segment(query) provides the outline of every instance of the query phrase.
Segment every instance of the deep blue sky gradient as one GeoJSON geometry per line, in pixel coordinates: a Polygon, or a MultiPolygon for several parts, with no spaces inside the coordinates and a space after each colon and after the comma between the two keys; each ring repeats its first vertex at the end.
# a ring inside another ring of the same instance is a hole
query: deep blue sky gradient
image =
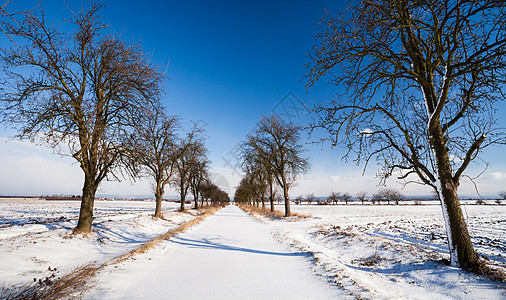
{"type": "MultiPolygon", "coordinates": [[[[163,101],[169,113],[182,116],[186,128],[190,127],[190,121],[202,120],[207,122],[208,147],[211,151],[211,157],[214,171],[228,178],[232,188],[237,182],[237,176],[232,176],[232,170],[225,166],[225,161],[232,158],[229,153],[254,127],[261,116],[269,114],[289,92],[310,107],[317,103],[327,101],[334,97],[337,88],[322,80],[306,93],[304,76],[308,73],[304,65],[308,61],[307,54],[316,43],[314,36],[319,28],[317,24],[324,15],[324,8],[331,12],[344,10],[348,5],[348,1],[165,1],[103,0],[104,7],[101,11],[104,23],[110,25],[110,30],[121,35],[126,41],[139,42],[149,52],[153,63],[167,67],[166,94],[163,101]]],[[[354,192],[363,189],[369,191],[376,189],[376,166],[372,165],[366,175],[367,180],[358,179],[363,168],[352,163],[345,164],[341,159],[344,151],[340,149],[329,150],[318,145],[309,145],[313,171],[294,193],[308,193],[314,188],[315,195],[324,195],[331,191],[346,191],[347,187],[339,184],[367,182],[367,187],[348,187],[354,192]],[[333,183],[337,186],[324,186],[333,183]]],[[[53,20],[65,29],[70,25],[59,22],[60,17],[69,15],[63,0],[42,0],[42,7],[49,20],[53,20]]],[[[490,172],[502,172],[506,167],[503,148],[498,147],[484,156],[491,162],[490,172]]],[[[28,1],[12,0],[11,8],[21,7],[25,9],[34,6],[39,0],[28,1]]],[[[66,4],[74,10],[79,10],[82,4],[88,5],[87,1],[66,0],[66,4]]],[[[422,189],[415,189],[407,193],[424,193],[422,189]]],[[[301,122],[308,122],[308,117],[302,117],[301,122]]],[[[139,194],[150,194],[144,189],[139,194]]],[[[504,115],[505,111],[502,106],[500,114],[504,115]]]]}

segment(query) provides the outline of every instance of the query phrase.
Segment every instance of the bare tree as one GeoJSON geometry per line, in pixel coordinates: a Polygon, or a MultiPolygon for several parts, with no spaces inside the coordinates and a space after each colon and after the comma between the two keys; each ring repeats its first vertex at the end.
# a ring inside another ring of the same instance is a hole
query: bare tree
{"type": "Polygon", "coordinates": [[[300,142],[300,137],[301,127],[295,125],[284,121],[277,115],[272,115],[269,117],[264,117],[259,121],[258,126],[254,133],[248,136],[242,147],[248,152],[256,153],[263,161],[269,165],[277,182],[282,189],[285,203],[285,216],[290,216],[290,208],[289,187],[294,184],[297,176],[308,171],[309,167],[309,163],[307,158],[303,157],[304,147],[300,142]]]}
{"type": "Polygon", "coordinates": [[[256,194],[254,190],[255,188],[253,184],[253,182],[249,177],[250,174],[246,174],[241,180],[238,187],[237,188],[234,197],[234,201],[238,203],[244,203],[254,205],[255,201],[256,194]]]}
{"type": "Polygon", "coordinates": [[[246,174],[245,176],[249,182],[255,196],[255,201],[261,200],[262,208],[265,209],[265,195],[268,188],[271,205],[271,212],[274,211],[273,199],[274,189],[273,174],[271,166],[267,161],[267,157],[271,155],[267,153],[263,156],[261,156],[257,149],[243,145],[242,152],[243,159],[240,165],[246,174]]]}
{"type": "Polygon", "coordinates": [[[495,202],[499,205],[501,205],[502,200],[505,199],[506,201],[506,191],[502,191],[498,192],[498,195],[502,198],[504,199],[496,199],[495,202]]]}
{"type": "Polygon", "coordinates": [[[204,145],[204,139],[202,135],[204,130],[201,123],[197,122],[184,138],[179,142],[179,146],[176,152],[178,158],[175,164],[175,179],[170,183],[177,188],[180,196],[180,211],[185,211],[185,203],[186,197],[191,186],[191,172],[195,163],[200,157],[205,156],[207,151],[204,145]]]}
{"type": "Polygon", "coordinates": [[[394,201],[396,205],[399,205],[399,201],[402,200],[402,196],[400,192],[396,190],[388,188],[384,188],[379,192],[382,196],[382,199],[388,202],[386,203],[390,205],[390,201],[394,201]]]}
{"type": "Polygon", "coordinates": [[[371,199],[371,203],[374,204],[381,204],[381,201],[384,200],[384,197],[382,193],[378,192],[378,193],[373,194],[371,199]]]}
{"type": "Polygon", "coordinates": [[[348,202],[351,197],[351,195],[350,194],[346,192],[347,193],[343,193],[341,197],[342,197],[342,198],[345,202],[346,205],[348,205],[348,202]]]}
{"type": "Polygon", "coordinates": [[[306,200],[308,203],[309,206],[314,200],[315,202],[315,198],[314,193],[311,193],[306,196],[306,200]]]}
{"type": "Polygon", "coordinates": [[[149,177],[152,182],[156,205],[154,217],[157,218],[161,217],[161,208],[163,196],[165,192],[165,187],[170,181],[175,170],[175,165],[180,155],[178,142],[180,141],[177,133],[180,129],[180,121],[178,117],[174,116],[167,116],[161,108],[145,112],[147,117],[136,125],[136,132],[132,135],[130,145],[131,153],[130,155],[131,161],[130,165],[134,176],[139,176],[149,177]]]}
{"type": "Polygon", "coordinates": [[[333,83],[347,88],[338,101],[318,106],[315,110],[319,118],[312,127],[326,130],[333,145],[342,144],[347,146],[350,153],[357,152],[357,161],[365,160],[365,166],[374,156],[382,166],[379,176],[385,179],[394,174],[408,182],[416,181],[431,187],[439,194],[446,226],[452,265],[474,267],[478,262],[461,209],[457,191],[460,181],[469,165],[484,148],[492,144],[505,142],[505,135],[497,128],[494,112],[495,102],[504,98],[506,59],[506,3],[502,0],[450,1],[362,0],[339,16],[328,15],[319,34],[320,45],[314,48],[310,55],[308,88],[325,75],[332,76],[333,83]]]}
{"type": "MultiPolygon", "coordinates": [[[[224,205],[230,201],[228,194],[222,190],[216,185],[208,180],[206,180],[202,185],[201,190],[201,194],[202,198],[209,199],[213,206],[220,205],[224,205]]],[[[234,200],[239,203],[246,203],[242,194],[242,188],[238,188],[236,191],[235,198],[234,200]],[[239,191],[239,195],[238,192],[236,192],[239,191]]]]}
{"type": "Polygon", "coordinates": [[[329,200],[329,204],[338,204],[339,199],[341,198],[341,194],[339,192],[335,193],[337,192],[331,192],[331,194],[328,199],[329,200]]]}
{"type": "Polygon", "coordinates": [[[214,191],[211,198],[211,203],[212,201],[213,206],[224,205],[230,202],[230,199],[227,193],[219,188],[218,186],[214,185],[213,184],[214,189],[212,190],[214,191]]]}
{"type": "Polygon", "coordinates": [[[10,26],[7,31],[13,39],[17,39],[17,47],[6,50],[2,53],[2,60],[9,71],[8,75],[9,85],[2,86],[1,101],[5,121],[19,128],[18,137],[44,141],[61,154],[71,156],[76,159],[84,173],[84,181],[79,219],[75,232],[88,233],[91,229],[95,193],[100,183],[107,178],[117,178],[112,171],[120,165],[120,159],[125,152],[125,138],[137,122],[141,119],[146,108],[155,105],[161,92],[161,84],[163,77],[156,67],[152,66],[139,45],[129,45],[112,35],[103,35],[105,26],[101,23],[98,14],[101,5],[93,5],[90,9],[79,13],[69,22],[76,29],[68,36],[46,21],[42,12],[38,15],[30,12],[25,14],[24,20],[18,25],[10,26]]]}
{"type": "MultiPolygon", "coordinates": [[[[269,195],[270,211],[274,212],[275,179],[274,170],[270,162],[273,157],[273,153],[271,149],[265,148],[264,149],[256,148],[253,143],[247,141],[241,145],[241,150],[242,160],[239,165],[242,167],[245,172],[253,171],[260,184],[267,185],[269,195]]],[[[262,203],[264,206],[264,196],[262,193],[262,203]]]]}
{"type": "Polygon", "coordinates": [[[207,149],[202,149],[194,159],[191,165],[189,175],[190,190],[194,198],[194,208],[198,210],[198,202],[201,191],[202,184],[207,180],[208,180],[209,174],[208,172],[209,164],[210,163],[207,156],[207,149]]]}
{"type": "Polygon", "coordinates": [[[358,192],[356,195],[358,201],[362,201],[361,202],[363,205],[364,203],[365,202],[367,193],[365,192],[358,192]]]}

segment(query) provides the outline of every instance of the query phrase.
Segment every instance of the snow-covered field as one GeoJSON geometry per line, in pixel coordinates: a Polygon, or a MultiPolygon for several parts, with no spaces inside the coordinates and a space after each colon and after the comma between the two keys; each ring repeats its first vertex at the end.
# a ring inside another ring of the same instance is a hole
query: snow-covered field
{"type": "MultiPolygon", "coordinates": [[[[411,298],[442,299],[446,298],[483,299],[504,299],[506,296],[504,284],[475,276],[444,264],[441,260],[449,258],[445,231],[440,206],[434,205],[409,206],[381,205],[339,205],[335,206],[301,205],[292,205],[292,212],[311,215],[314,217],[296,222],[262,219],[273,227],[273,231],[279,240],[311,254],[319,271],[344,289],[361,298],[411,298]]],[[[463,209],[476,250],[492,265],[506,271],[506,206],[476,205],[464,205],[463,209]]],[[[276,209],[283,210],[282,205],[276,209]]]]}
{"type": "MultiPolygon", "coordinates": [[[[365,299],[506,299],[506,287],[504,283],[494,282],[446,265],[441,260],[449,258],[440,205],[339,205],[333,206],[303,205],[292,205],[292,211],[313,216],[306,219],[275,220],[259,216],[280,243],[290,245],[293,252],[306,252],[312,264],[313,271],[329,281],[337,289],[353,297],[365,299]]],[[[77,222],[80,202],[74,201],[0,201],[0,289],[46,277],[51,274],[64,275],[76,267],[91,262],[102,263],[119,256],[195,217],[196,212],[182,213],[177,212],[178,203],[163,202],[164,220],[155,220],[151,217],[155,205],[153,201],[96,201],[93,233],[87,237],[70,235],[77,222]]],[[[476,250],[493,266],[506,270],[506,206],[488,205],[464,205],[463,209],[476,250]]],[[[156,248],[140,256],[135,268],[141,268],[140,261],[146,261],[147,273],[149,268],[148,260],[155,259],[163,247],[156,248]]],[[[234,242],[245,243],[253,232],[234,237],[234,242]]],[[[187,277],[193,279],[192,268],[204,267],[209,264],[204,263],[189,268],[187,277]]],[[[125,261],[121,268],[129,270],[130,261],[125,261]]],[[[225,247],[229,250],[245,249],[241,247],[225,247]]],[[[104,271],[96,279],[103,282],[104,271]]],[[[208,237],[203,235],[201,239],[209,244],[208,237]]],[[[248,282],[255,279],[244,275],[248,282]]],[[[234,263],[247,265],[243,261],[234,263]]],[[[234,228],[240,233],[242,228],[234,228]]],[[[221,244],[217,249],[224,249],[221,244]]]]}
{"type": "Polygon", "coordinates": [[[53,273],[64,275],[76,267],[92,262],[102,263],[137,247],[141,244],[176,227],[180,224],[190,220],[194,217],[195,212],[185,213],[176,212],[180,204],[164,201],[162,206],[164,219],[154,220],[151,216],[154,212],[155,205],[154,201],[95,201],[93,232],[87,237],[80,236],[71,237],[72,230],[76,226],[80,205],[80,201],[11,201],[1,200],[0,208],[0,287],[7,288],[11,286],[43,278],[53,273]]]}

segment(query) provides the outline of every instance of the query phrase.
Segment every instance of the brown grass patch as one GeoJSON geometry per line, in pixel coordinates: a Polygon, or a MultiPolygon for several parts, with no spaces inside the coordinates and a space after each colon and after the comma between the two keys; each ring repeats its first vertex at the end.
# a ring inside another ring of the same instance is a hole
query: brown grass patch
{"type": "Polygon", "coordinates": [[[43,278],[38,279],[34,278],[34,282],[30,284],[27,284],[1,291],[0,296],[1,299],[59,299],[74,293],[83,292],[90,278],[94,276],[100,267],[96,265],[96,262],[92,262],[85,265],[78,267],[68,274],[62,277],[57,277],[57,270],[49,268],[43,278]]]}
{"type": "Polygon", "coordinates": [[[139,247],[106,262],[101,265],[97,265],[96,261],[76,268],[72,272],[61,277],[57,277],[58,270],[49,268],[45,275],[40,279],[34,278],[34,283],[8,288],[4,288],[0,287],[0,299],[59,299],[74,294],[83,292],[92,287],[90,283],[90,279],[106,266],[117,264],[122,262],[130,258],[139,253],[143,253],[159,244],[161,241],[170,239],[172,236],[185,231],[191,227],[196,225],[203,221],[207,217],[212,215],[222,208],[224,206],[210,207],[200,210],[201,214],[195,218],[185,223],[178,227],[158,236],[151,240],[140,245],[139,247]]]}
{"type": "Polygon", "coordinates": [[[161,241],[170,239],[173,236],[177,234],[185,231],[191,227],[195,226],[201,222],[206,218],[211,215],[212,215],[223,207],[211,207],[204,209],[202,214],[178,227],[167,232],[149,241],[142,244],[137,248],[132,250],[129,252],[114,259],[108,263],[108,265],[115,264],[122,262],[126,260],[139,253],[143,253],[159,244],[161,241]]]}
{"type": "Polygon", "coordinates": [[[383,259],[376,253],[368,257],[359,259],[357,261],[359,265],[364,266],[374,266],[379,264],[383,259]]]}
{"type": "Polygon", "coordinates": [[[237,204],[238,207],[251,214],[256,215],[261,215],[266,216],[270,218],[277,219],[287,219],[291,218],[293,220],[297,218],[310,218],[313,216],[309,215],[306,215],[292,212],[290,216],[289,217],[285,217],[283,212],[279,210],[274,210],[274,212],[271,212],[270,209],[258,207],[250,205],[244,204],[237,204]]]}
{"type": "Polygon", "coordinates": [[[340,227],[342,226],[332,225],[321,225],[317,226],[318,230],[315,233],[316,236],[326,236],[324,237],[332,236],[336,236],[341,238],[346,237],[354,237],[357,235],[353,232],[352,231],[352,227],[342,228],[340,227]]]}

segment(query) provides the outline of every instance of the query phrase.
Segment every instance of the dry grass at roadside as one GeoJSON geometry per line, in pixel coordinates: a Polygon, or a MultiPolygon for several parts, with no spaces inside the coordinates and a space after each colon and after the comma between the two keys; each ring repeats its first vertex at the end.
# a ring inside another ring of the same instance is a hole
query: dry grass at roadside
{"type": "Polygon", "coordinates": [[[8,288],[0,288],[0,299],[6,299],[10,300],[19,299],[59,299],[74,294],[81,294],[91,287],[90,279],[102,269],[107,266],[117,264],[127,260],[139,253],[143,253],[159,244],[162,240],[167,240],[177,234],[185,231],[201,222],[206,218],[212,215],[224,206],[219,207],[208,207],[199,210],[200,215],[176,228],[169,231],[149,241],[142,244],[137,248],[130,251],[120,256],[99,265],[95,262],[91,262],[85,265],[78,267],[68,274],[61,277],[57,277],[58,270],[49,268],[44,277],[38,280],[34,278],[34,282],[20,286],[8,288]]]}
{"type": "Polygon", "coordinates": [[[38,280],[34,278],[34,282],[32,283],[6,289],[0,290],[0,298],[9,300],[14,299],[59,299],[68,296],[69,292],[76,293],[82,292],[91,277],[93,277],[100,268],[97,266],[96,262],[90,262],[90,263],[76,268],[71,272],[62,277],[57,276],[58,270],[49,268],[44,277],[38,280]]]}
{"type": "Polygon", "coordinates": [[[309,218],[313,217],[310,215],[306,215],[292,212],[290,217],[285,217],[283,212],[279,210],[274,210],[274,212],[271,212],[270,209],[258,207],[250,205],[244,204],[237,204],[238,207],[251,214],[256,215],[261,215],[276,219],[288,219],[293,220],[299,218],[309,218]]]}
{"type": "Polygon", "coordinates": [[[110,265],[119,263],[124,261],[139,253],[143,253],[159,244],[161,241],[170,239],[170,238],[179,233],[183,232],[192,227],[198,224],[202,221],[209,216],[214,214],[223,207],[221,206],[219,207],[209,207],[205,209],[200,210],[202,214],[188,222],[153,239],[149,241],[144,243],[137,248],[117,258],[106,264],[110,265]]]}

